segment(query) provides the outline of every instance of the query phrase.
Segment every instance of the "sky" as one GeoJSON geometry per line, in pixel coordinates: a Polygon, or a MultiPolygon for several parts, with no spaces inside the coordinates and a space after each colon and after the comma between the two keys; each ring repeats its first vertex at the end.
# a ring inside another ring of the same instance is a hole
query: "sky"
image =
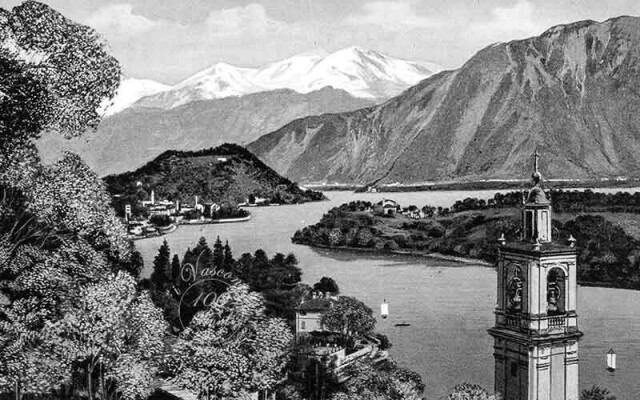
{"type": "MultiPolygon", "coordinates": [[[[350,46],[374,50],[393,57],[415,61],[433,62],[448,69],[459,67],[476,52],[487,45],[538,35],[551,26],[588,19],[599,21],[622,15],[640,16],[640,0],[334,0],[41,0],[67,17],[96,29],[106,38],[115,56],[120,60],[126,77],[153,79],[168,84],[174,84],[215,63],[224,62],[238,66],[254,67],[302,53],[326,53],[350,46]]],[[[19,4],[22,0],[0,0],[0,7],[7,9],[19,4]]]]}

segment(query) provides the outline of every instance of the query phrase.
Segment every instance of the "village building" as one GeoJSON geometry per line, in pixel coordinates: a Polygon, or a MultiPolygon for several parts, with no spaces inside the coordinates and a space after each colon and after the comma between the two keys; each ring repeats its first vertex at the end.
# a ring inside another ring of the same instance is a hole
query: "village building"
{"type": "Polygon", "coordinates": [[[391,216],[395,216],[401,209],[400,205],[396,201],[389,199],[383,199],[382,201],[376,204],[374,208],[374,212],[381,215],[391,216]]]}
{"type": "Polygon", "coordinates": [[[374,362],[384,362],[388,356],[387,351],[379,351],[380,341],[373,336],[353,337],[353,346],[348,349],[346,344],[336,340],[343,337],[342,333],[328,330],[322,323],[322,316],[338,301],[339,297],[327,292],[323,293],[312,292],[311,299],[302,302],[296,309],[296,318],[295,322],[296,334],[296,340],[298,347],[293,360],[295,365],[292,374],[293,379],[303,380],[307,378],[304,372],[311,363],[317,363],[327,375],[333,375],[339,382],[343,382],[349,378],[343,373],[345,367],[357,360],[367,356],[374,362]]]}
{"type": "Polygon", "coordinates": [[[328,293],[320,294],[313,292],[310,299],[301,303],[296,309],[296,324],[295,329],[297,341],[314,332],[324,332],[326,330],[321,321],[323,314],[331,308],[333,304],[339,298],[328,293]]]}

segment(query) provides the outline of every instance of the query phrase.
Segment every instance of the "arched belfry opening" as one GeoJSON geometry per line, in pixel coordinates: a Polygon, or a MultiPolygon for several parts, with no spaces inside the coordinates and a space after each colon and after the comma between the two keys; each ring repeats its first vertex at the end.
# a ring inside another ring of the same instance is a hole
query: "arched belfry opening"
{"type": "Polygon", "coordinates": [[[511,313],[521,313],[523,309],[524,295],[524,281],[521,268],[515,264],[511,266],[508,276],[508,282],[506,286],[506,301],[507,299],[506,309],[511,313]]]}
{"type": "Polygon", "coordinates": [[[566,277],[564,271],[560,268],[552,268],[547,275],[547,314],[551,316],[564,314],[566,311],[566,303],[565,299],[566,293],[566,277]]]}
{"type": "Polygon", "coordinates": [[[565,244],[552,237],[552,202],[542,186],[542,176],[538,169],[539,154],[537,149],[533,155],[532,187],[523,198],[521,213],[521,234],[518,240],[508,242],[503,234],[499,240],[497,263],[497,301],[495,326],[488,331],[494,337],[495,391],[501,394],[504,400],[579,400],[578,385],[578,341],[582,334],[578,329],[576,304],[577,292],[577,252],[573,236],[565,244]]]}

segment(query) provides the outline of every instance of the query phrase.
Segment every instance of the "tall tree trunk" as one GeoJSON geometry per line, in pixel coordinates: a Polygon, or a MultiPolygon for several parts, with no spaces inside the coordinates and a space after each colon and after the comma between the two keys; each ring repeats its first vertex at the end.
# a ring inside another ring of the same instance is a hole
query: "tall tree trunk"
{"type": "Polygon", "coordinates": [[[88,367],[87,369],[88,373],[88,392],[89,400],[94,400],[93,395],[92,379],[92,375],[93,369],[88,367]]]}

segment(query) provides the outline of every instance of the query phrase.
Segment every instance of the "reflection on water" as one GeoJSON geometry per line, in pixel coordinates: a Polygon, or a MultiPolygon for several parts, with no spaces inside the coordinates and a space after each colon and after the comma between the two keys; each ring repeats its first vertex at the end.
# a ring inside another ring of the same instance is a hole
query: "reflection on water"
{"type": "MultiPolygon", "coordinates": [[[[400,255],[387,256],[367,253],[316,249],[292,244],[290,238],[296,230],[318,221],[329,208],[357,199],[376,201],[388,196],[404,204],[449,206],[457,199],[468,197],[491,198],[496,191],[472,192],[429,192],[386,194],[328,192],[331,201],[301,205],[250,209],[254,217],[247,223],[181,227],[166,238],[172,250],[182,255],[188,246],[193,247],[200,236],[205,236],[211,244],[217,236],[228,239],[236,256],[262,248],[269,254],[293,252],[299,260],[304,282],[312,284],[324,276],[334,277],[344,294],[358,297],[378,313],[380,303],[386,298],[389,303],[389,319],[378,319],[377,329],[388,335],[393,345],[390,352],[399,363],[420,373],[427,384],[425,394],[428,399],[439,399],[458,382],[473,382],[493,390],[493,342],[486,330],[493,326],[496,297],[496,276],[494,270],[483,266],[442,260],[400,255]],[[412,326],[394,327],[397,322],[407,322],[412,326]]],[[[606,387],[621,400],[638,397],[640,391],[640,291],[578,287],[579,327],[586,334],[580,342],[580,386],[583,390],[594,384],[606,387]],[[618,370],[614,373],[606,372],[605,353],[613,347],[618,354],[618,370]]],[[[135,242],[144,257],[148,275],[162,237],[135,242]]]]}

